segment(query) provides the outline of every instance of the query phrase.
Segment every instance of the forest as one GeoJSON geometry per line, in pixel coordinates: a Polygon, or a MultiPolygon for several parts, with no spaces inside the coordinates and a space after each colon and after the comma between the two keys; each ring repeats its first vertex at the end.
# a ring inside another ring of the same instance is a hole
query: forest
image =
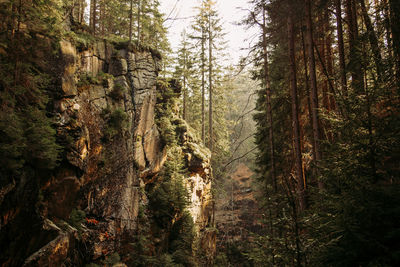
{"type": "Polygon", "coordinates": [[[400,266],[400,1],[394,0],[168,0],[2,0],[0,4],[0,266],[400,266]],[[227,19],[245,35],[233,40],[227,29],[227,19]],[[241,16],[224,13],[223,4],[235,6],[241,16]],[[232,43],[241,44],[240,56],[232,52],[232,43]],[[187,14],[178,11],[189,3],[192,10],[187,14]]]}

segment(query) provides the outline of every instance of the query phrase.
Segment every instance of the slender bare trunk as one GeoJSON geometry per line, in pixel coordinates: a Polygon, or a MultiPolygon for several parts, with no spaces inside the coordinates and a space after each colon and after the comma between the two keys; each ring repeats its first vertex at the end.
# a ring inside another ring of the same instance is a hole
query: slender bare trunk
{"type": "Polygon", "coordinates": [[[104,36],[105,34],[105,19],[106,15],[105,13],[106,11],[105,4],[106,6],[105,1],[101,1],[100,4],[100,28],[101,36],[104,36]]]}
{"type": "MultiPolygon", "coordinates": [[[[308,60],[310,76],[311,99],[312,117],[313,135],[314,149],[315,153],[314,158],[317,168],[322,157],[320,149],[320,135],[319,114],[319,110],[317,84],[316,72],[315,63],[315,59],[313,45],[313,33],[312,26],[311,9],[311,5],[310,0],[305,0],[306,18],[306,22],[307,30],[306,35],[308,46],[308,60]]],[[[318,185],[321,190],[324,186],[323,183],[319,179],[318,185]]]]}
{"type": "MultiPolygon", "coordinates": [[[[335,92],[331,89],[333,77],[333,68],[332,49],[331,44],[332,46],[332,38],[330,30],[329,12],[324,12],[322,21],[323,25],[324,32],[323,43],[323,61],[321,61],[322,67],[322,71],[326,70],[326,78],[324,82],[325,93],[324,98],[324,106],[328,113],[332,112],[332,111],[336,110],[335,99],[333,96],[335,92]]],[[[334,140],[332,131],[331,130],[331,126],[329,121],[326,121],[325,124],[324,129],[327,135],[327,139],[331,142],[334,140]]]]}
{"type": "MultiPolygon", "coordinates": [[[[320,40],[320,44],[319,48],[317,46],[316,49],[321,49],[319,51],[319,52],[322,56],[320,67],[322,73],[325,65],[326,67],[327,59],[326,41],[327,35],[327,29],[325,23],[325,19],[323,14],[322,13],[320,17],[321,23],[322,32],[320,40]]],[[[321,88],[322,90],[322,107],[329,111],[330,107],[329,103],[328,90],[328,84],[330,77],[329,75],[326,75],[325,79],[323,80],[321,88]]],[[[325,127],[320,127],[323,128],[325,127]]]]}
{"type": "Polygon", "coordinates": [[[186,78],[184,75],[183,80],[183,119],[186,120],[187,120],[187,95],[186,82],[186,78]]]}
{"type": "Polygon", "coordinates": [[[213,93],[212,74],[213,76],[212,69],[212,64],[213,49],[212,51],[213,40],[211,24],[211,17],[209,14],[208,23],[208,40],[209,64],[208,68],[209,68],[208,72],[209,72],[208,76],[209,80],[209,148],[212,153],[213,149],[213,104],[212,100],[213,98],[213,93]]]}
{"type": "Polygon", "coordinates": [[[382,58],[380,50],[377,36],[374,29],[365,4],[364,0],[359,0],[361,7],[361,11],[363,18],[364,22],[368,32],[368,36],[373,55],[377,73],[378,77],[378,80],[381,81],[382,79],[382,75],[383,71],[382,69],[383,65],[382,62],[382,58]]]}
{"type": "MultiPolygon", "coordinates": [[[[184,55],[183,74],[183,119],[186,120],[187,118],[187,90],[186,85],[187,67],[187,58],[186,43],[184,43],[184,48],[183,46],[184,51],[184,55]]],[[[184,39],[186,42],[186,38],[184,35],[184,39]]]]}
{"type": "Polygon", "coordinates": [[[83,0],[80,1],[81,6],[80,13],[80,23],[82,23],[83,25],[84,21],[85,7],[85,1],[83,0]]]}
{"type": "Polygon", "coordinates": [[[400,21],[400,2],[397,0],[389,0],[390,12],[390,18],[391,22],[390,24],[392,36],[392,41],[394,53],[395,63],[395,67],[396,73],[395,73],[397,84],[398,90],[398,94],[400,90],[400,29],[399,25],[400,21]]]}
{"type": "Polygon", "coordinates": [[[97,17],[97,0],[91,0],[93,1],[93,5],[92,22],[92,30],[94,35],[96,35],[96,31],[97,17]]]}
{"type": "MultiPolygon", "coordinates": [[[[325,23],[327,31],[326,42],[326,61],[327,71],[329,75],[329,80],[326,82],[333,81],[334,71],[333,55],[332,46],[333,41],[332,40],[332,33],[330,30],[330,25],[331,27],[329,16],[330,12],[325,12],[325,23]]],[[[335,92],[331,90],[330,89],[329,100],[329,110],[331,111],[335,111],[338,109],[335,97],[334,98],[335,92]]],[[[337,88],[337,85],[334,87],[337,88]]]]}
{"type": "Polygon", "coordinates": [[[138,44],[142,43],[141,42],[141,35],[140,37],[141,31],[141,0],[138,0],[137,7],[138,9],[137,14],[138,12],[137,17],[137,36],[138,44]]]}
{"type": "Polygon", "coordinates": [[[354,0],[346,0],[346,16],[348,24],[348,35],[350,51],[349,58],[350,62],[348,64],[352,66],[350,70],[352,78],[352,86],[355,91],[359,93],[364,91],[364,84],[362,70],[360,62],[358,48],[359,44],[357,16],[357,9],[354,0]]]}
{"type": "Polygon", "coordinates": [[[129,41],[131,44],[132,40],[132,27],[133,21],[132,21],[133,5],[133,0],[130,0],[130,4],[129,19],[129,41]]]}
{"type": "Polygon", "coordinates": [[[337,38],[339,57],[339,62],[340,72],[341,84],[342,94],[347,97],[347,86],[346,69],[345,56],[344,47],[343,34],[342,15],[341,0],[335,0],[337,30],[337,34],[338,38],[337,38]]]}
{"type": "Polygon", "coordinates": [[[291,13],[288,18],[287,24],[288,28],[288,43],[289,51],[290,73],[290,88],[292,111],[292,119],[293,137],[295,160],[295,164],[297,185],[297,189],[299,200],[299,205],[301,210],[304,210],[306,207],[304,182],[303,178],[302,159],[300,139],[300,132],[298,112],[297,87],[296,69],[295,52],[295,46],[294,42],[295,37],[294,32],[294,25],[291,13]]]}
{"type": "Polygon", "coordinates": [[[93,25],[92,27],[93,23],[93,0],[90,1],[89,14],[89,28],[92,29],[93,25]]]}
{"type": "Polygon", "coordinates": [[[391,26],[389,6],[388,0],[383,0],[383,11],[384,19],[385,37],[387,45],[387,51],[386,58],[390,65],[390,68],[388,69],[389,73],[389,77],[394,77],[393,55],[393,46],[392,41],[391,26]]]}
{"type": "Polygon", "coordinates": [[[271,167],[271,172],[272,184],[275,192],[277,192],[277,185],[275,165],[275,156],[274,152],[275,150],[274,146],[273,123],[272,115],[271,96],[271,88],[269,74],[267,44],[266,36],[267,34],[265,10],[265,5],[263,8],[263,23],[262,27],[263,33],[263,40],[262,44],[263,46],[264,68],[264,75],[266,90],[266,94],[267,116],[267,120],[269,132],[269,143],[271,167]]]}
{"type": "Polygon", "coordinates": [[[205,144],[205,40],[206,42],[205,38],[204,27],[202,30],[201,49],[201,54],[202,68],[201,73],[202,71],[202,85],[201,83],[202,89],[202,109],[201,114],[202,120],[201,118],[202,128],[202,139],[204,146],[205,144]]]}
{"type": "MultiPolygon", "coordinates": [[[[306,46],[305,44],[303,30],[301,31],[302,45],[302,49],[304,68],[306,83],[305,83],[307,98],[307,104],[309,119],[310,124],[312,124],[312,114],[311,101],[311,97],[309,85],[310,82],[309,81],[308,62],[306,52],[306,46]]],[[[316,147],[312,146],[313,151],[313,155],[315,155],[315,148],[316,147]]],[[[311,139],[313,138],[312,136],[311,139]]]]}

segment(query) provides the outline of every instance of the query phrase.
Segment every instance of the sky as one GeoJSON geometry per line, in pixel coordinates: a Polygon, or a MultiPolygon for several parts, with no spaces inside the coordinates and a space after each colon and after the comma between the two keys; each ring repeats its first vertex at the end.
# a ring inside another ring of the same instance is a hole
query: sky
{"type": "MultiPolygon", "coordinates": [[[[241,49],[249,46],[247,39],[251,39],[254,30],[246,30],[243,26],[234,25],[247,14],[244,9],[248,6],[247,0],[215,0],[218,11],[221,18],[226,36],[225,38],[228,43],[228,59],[232,60],[229,64],[236,64],[241,56],[246,56],[248,52],[241,49]]],[[[166,17],[175,18],[175,20],[167,20],[165,24],[169,32],[168,36],[172,47],[175,52],[181,39],[180,34],[186,27],[186,31],[190,31],[190,25],[192,18],[196,13],[195,6],[198,6],[201,0],[160,0],[161,7],[160,8],[162,13],[166,14],[166,17]]]]}

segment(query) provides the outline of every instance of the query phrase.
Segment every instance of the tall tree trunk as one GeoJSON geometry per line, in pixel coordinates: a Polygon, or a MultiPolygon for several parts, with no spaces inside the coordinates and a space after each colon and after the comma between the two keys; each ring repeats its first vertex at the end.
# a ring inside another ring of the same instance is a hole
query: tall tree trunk
{"type": "Polygon", "coordinates": [[[383,0],[383,4],[382,2],[383,7],[384,21],[385,35],[387,46],[387,54],[386,56],[390,65],[389,72],[389,77],[394,77],[393,55],[393,48],[392,39],[390,15],[389,6],[388,0],[383,0]]]}
{"type": "Polygon", "coordinates": [[[184,54],[183,75],[183,119],[186,120],[187,118],[187,90],[186,86],[187,68],[187,60],[186,41],[186,34],[184,31],[184,44],[183,48],[184,54]]]}
{"type": "Polygon", "coordinates": [[[89,28],[92,29],[93,25],[92,27],[93,23],[93,0],[90,0],[89,15],[89,28]]]}
{"type": "Polygon", "coordinates": [[[78,22],[79,24],[80,16],[81,0],[77,0],[76,4],[74,0],[74,6],[75,8],[74,7],[73,17],[74,21],[78,22]]]}
{"type": "MultiPolygon", "coordinates": [[[[311,97],[309,85],[310,84],[309,79],[308,62],[306,52],[306,47],[304,39],[303,28],[302,26],[301,36],[302,42],[302,52],[303,56],[304,70],[306,82],[305,84],[307,97],[307,104],[309,119],[310,124],[312,124],[312,114],[311,101],[311,97]]],[[[313,155],[315,155],[315,147],[313,144],[312,148],[313,152],[313,155]]],[[[311,138],[312,139],[313,139],[312,135],[311,138]]]]}
{"type": "MultiPolygon", "coordinates": [[[[326,66],[327,66],[328,59],[327,44],[326,46],[328,35],[329,35],[328,30],[325,19],[325,15],[323,11],[319,18],[321,27],[320,32],[322,33],[319,41],[320,43],[320,48],[317,46],[314,48],[320,51],[317,51],[322,57],[320,61],[320,69],[323,74],[326,66]]],[[[330,110],[330,102],[328,90],[329,84],[331,77],[331,75],[326,71],[325,79],[323,80],[321,85],[322,93],[322,106],[329,114],[330,110]]],[[[324,138],[331,141],[331,136],[329,132],[329,121],[323,121],[320,126],[322,131],[324,134],[324,138]]],[[[317,31],[318,33],[318,28],[317,31]]]]}
{"type": "Polygon", "coordinates": [[[343,34],[342,15],[341,0],[335,0],[336,15],[337,31],[337,38],[339,57],[339,62],[340,72],[341,84],[342,94],[347,97],[347,86],[346,69],[345,56],[344,47],[343,34]]]}
{"type": "Polygon", "coordinates": [[[105,23],[106,13],[105,15],[106,10],[105,6],[106,4],[104,0],[100,2],[100,28],[101,36],[105,36],[105,23]]]}
{"type": "Polygon", "coordinates": [[[299,200],[299,206],[302,211],[306,208],[304,180],[303,176],[302,159],[300,139],[300,132],[298,111],[297,88],[296,68],[295,53],[295,43],[294,25],[292,17],[292,14],[290,14],[287,21],[288,31],[289,62],[290,64],[290,92],[291,96],[292,116],[293,140],[294,147],[295,163],[297,186],[297,192],[299,200]]]}
{"type": "Polygon", "coordinates": [[[265,6],[263,6],[263,26],[262,24],[263,37],[262,35],[263,40],[262,44],[263,48],[264,66],[264,75],[266,90],[266,95],[267,117],[267,121],[269,133],[268,139],[269,139],[270,156],[271,166],[271,171],[272,185],[276,193],[277,191],[277,182],[276,177],[275,160],[275,156],[273,124],[272,112],[271,99],[271,88],[269,74],[267,44],[266,36],[267,34],[265,10],[265,6]]]}
{"type": "MultiPolygon", "coordinates": [[[[15,31],[13,35],[13,40],[17,46],[18,44],[19,46],[20,35],[20,31],[22,20],[22,16],[23,2],[24,1],[20,0],[18,2],[17,13],[18,11],[17,19],[17,23],[15,31]],[[17,36],[14,38],[15,34],[17,36]]],[[[19,69],[20,57],[20,53],[16,52],[14,66],[14,86],[16,86],[18,84],[19,80],[19,69]]]]}
{"type": "Polygon", "coordinates": [[[85,2],[84,0],[80,0],[80,6],[81,4],[80,13],[80,23],[82,23],[83,25],[84,21],[85,7],[85,2]]]}
{"type": "MultiPolygon", "coordinates": [[[[320,43],[320,51],[317,52],[321,55],[322,55],[322,59],[320,62],[320,66],[321,72],[323,72],[327,62],[327,55],[326,44],[328,32],[327,33],[327,28],[325,24],[325,17],[323,13],[319,18],[321,22],[321,37],[319,41],[320,43]]],[[[321,88],[322,90],[322,107],[329,111],[330,109],[328,93],[328,84],[330,77],[329,75],[326,75],[325,79],[323,80],[321,88]]],[[[318,46],[316,46],[316,49],[318,49],[318,46]]],[[[317,31],[318,33],[318,28],[317,31]]]]}
{"type": "Polygon", "coordinates": [[[132,20],[133,14],[133,0],[130,0],[130,4],[129,19],[129,41],[131,44],[132,40],[132,30],[133,18],[132,20]]]}
{"type": "Polygon", "coordinates": [[[137,40],[139,45],[141,42],[141,35],[140,37],[141,33],[141,0],[138,0],[137,3],[137,40]]]}
{"type": "MultiPolygon", "coordinates": [[[[324,11],[321,15],[321,30],[322,34],[321,47],[321,52],[317,51],[320,58],[321,72],[325,74],[325,78],[323,82],[323,106],[327,111],[329,113],[336,110],[336,102],[334,96],[335,94],[333,74],[332,44],[332,37],[330,19],[330,12],[324,11]]],[[[330,123],[326,120],[322,128],[326,133],[327,139],[333,142],[333,136],[330,130],[330,123]]]]}
{"type": "Polygon", "coordinates": [[[359,55],[359,45],[357,15],[357,9],[354,0],[346,0],[346,16],[348,24],[348,35],[350,51],[349,58],[349,65],[351,66],[349,69],[351,73],[352,79],[352,86],[356,93],[364,92],[364,87],[363,74],[361,66],[361,61],[359,55]]]}
{"type": "Polygon", "coordinates": [[[213,150],[213,107],[212,103],[213,91],[212,77],[213,79],[212,66],[212,59],[213,53],[212,49],[213,41],[213,36],[211,25],[211,17],[209,14],[208,21],[208,48],[209,56],[208,54],[209,60],[209,64],[208,68],[209,68],[208,72],[209,84],[209,148],[212,153],[213,150]]]}
{"type": "Polygon", "coordinates": [[[92,30],[94,35],[96,35],[96,31],[97,15],[97,0],[92,0],[93,4],[92,21],[92,30]]]}
{"type": "MultiPolygon", "coordinates": [[[[319,116],[318,107],[319,109],[318,99],[317,82],[315,64],[315,59],[313,45],[313,32],[312,28],[311,7],[310,0],[305,0],[306,18],[306,22],[307,30],[306,35],[308,46],[308,58],[310,77],[311,98],[312,118],[314,150],[315,152],[314,158],[317,169],[321,159],[320,142],[320,135],[319,116]]],[[[323,183],[318,179],[318,185],[320,189],[323,189],[323,183]]]]}
{"type": "Polygon", "coordinates": [[[383,71],[382,69],[383,65],[382,62],[382,58],[380,50],[377,36],[374,29],[365,4],[364,0],[359,0],[361,7],[361,11],[363,18],[365,24],[368,32],[368,36],[373,55],[377,73],[378,77],[378,81],[382,81],[382,75],[383,71]]]}
{"type": "MultiPolygon", "coordinates": [[[[326,30],[327,30],[326,35],[325,50],[326,48],[326,61],[327,71],[329,75],[327,82],[328,83],[332,83],[334,74],[334,68],[332,46],[332,33],[330,30],[331,26],[330,21],[330,14],[327,10],[325,13],[324,19],[326,30]]],[[[337,110],[337,106],[336,101],[334,96],[335,92],[331,90],[330,89],[329,100],[329,111],[333,111],[337,110]]]]}
{"type": "Polygon", "coordinates": [[[201,50],[201,59],[202,65],[201,70],[202,78],[202,82],[201,87],[202,85],[202,101],[201,118],[202,136],[202,140],[204,145],[206,144],[205,141],[205,40],[206,42],[205,37],[204,28],[202,29],[201,50]]]}
{"type": "Polygon", "coordinates": [[[390,23],[392,35],[393,43],[392,41],[393,46],[395,62],[396,76],[396,80],[398,91],[399,94],[400,90],[400,26],[399,28],[400,22],[400,2],[397,0],[389,0],[390,12],[390,17],[391,23],[390,23]]]}
{"type": "Polygon", "coordinates": [[[183,119],[186,120],[187,120],[187,93],[186,82],[186,78],[187,77],[183,76],[183,119]]]}

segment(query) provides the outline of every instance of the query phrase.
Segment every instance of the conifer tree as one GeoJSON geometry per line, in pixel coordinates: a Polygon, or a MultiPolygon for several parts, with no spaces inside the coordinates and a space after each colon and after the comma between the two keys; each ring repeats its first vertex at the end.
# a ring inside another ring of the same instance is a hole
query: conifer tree
{"type": "Polygon", "coordinates": [[[207,39],[206,34],[206,23],[207,19],[206,15],[205,4],[202,0],[201,6],[196,8],[198,13],[195,17],[194,23],[192,25],[193,34],[189,37],[195,41],[195,47],[198,47],[199,51],[194,52],[200,55],[198,62],[199,66],[198,66],[201,77],[201,139],[204,145],[206,142],[206,137],[205,130],[206,126],[205,115],[206,109],[205,111],[206,91],[206,68],[207,64],[206,59],[206,43],[207,39]]]}

